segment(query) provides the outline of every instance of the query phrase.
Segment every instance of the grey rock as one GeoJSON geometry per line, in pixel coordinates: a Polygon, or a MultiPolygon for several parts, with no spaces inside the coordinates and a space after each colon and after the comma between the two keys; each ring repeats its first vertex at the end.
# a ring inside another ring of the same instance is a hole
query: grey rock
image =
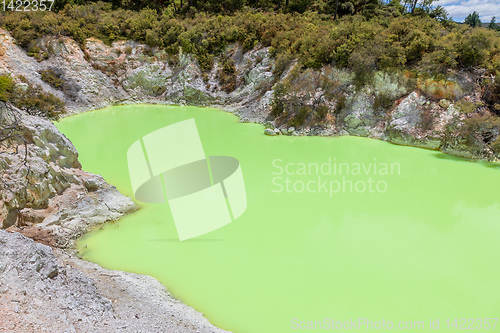
{"type": "MultiPolygon", "coordinates": [[[[0,216],[3,228],[13,227],[26,228],[23,232],[30,233],[29,227],[44,228],[53,238],[51,246],[71,247],[75,239],[80,236],[88,229],[110,220],[115,220],[137,208],[133,201],[119,193],[116,188],[106,183],[102,177],[81,170],[77,152],[72,144],[50,121],[29,115],[22,111],[0,102],[0,126],[7,126],[19,119],[19,134],[28,142],[27,146],[28,156],[25,163],[25,148],[20,138],[15,138],[7,143],[10,150],[18,149],[18,154],[0,154],[0,174],[4,174],[1,187],[0,216]],[[28,184],[25,177],[29,168],[29,180],[28,184]]],[[[52,276],[57,273],[52,270],[46,274],[52,276]]]]}
{"type": "Polygon", "coordinates": [[[106,270],[94,264],[73,258],[62,252],[38,243],[20,234],[0,230],[0,306],[2,310],[2,329],[13,333],[36,332],[106,332],[119,330],[125,332],[208,332],[219,333],[224,331],[213,326],[202,315],[172,297],[166,288],[154,278],[130,273],[106,270]],[[58,275],[50,272],[55,272],[57,267],[58,275]]]}
{"type": "Polygon", "coordinates": [[[270,136],[276,136],[276,132],[273,129],[267,128],[264,130],[264,134],[270,136]]]}

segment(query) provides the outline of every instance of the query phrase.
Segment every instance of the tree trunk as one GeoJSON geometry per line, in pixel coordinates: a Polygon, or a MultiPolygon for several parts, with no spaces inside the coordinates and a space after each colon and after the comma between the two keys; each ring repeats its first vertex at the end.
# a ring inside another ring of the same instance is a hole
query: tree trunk
{"type": "Polygon", "coordinates": [[[336,4],[335,11],[334,20],[337,20],[338,6],[338,0],[336,0],[336,4]]]}

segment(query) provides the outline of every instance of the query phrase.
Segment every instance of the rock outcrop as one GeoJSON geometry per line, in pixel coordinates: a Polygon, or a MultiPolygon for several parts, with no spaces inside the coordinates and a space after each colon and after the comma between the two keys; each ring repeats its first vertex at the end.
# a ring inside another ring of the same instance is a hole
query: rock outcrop
{"type": "Polygon", "coordinates": [[[106,270],[94,264],[69,257],[63,252],[33,241],[20,234],[0,230],[0,331],[14,333],[37,332],[199,332],[213,333],[226,332],[213,326],[199,313],[171,296],[167,290],[155,278],[129,273],[106,270]]]}
{"type": "MultiPolygon", "coordinates": [[[[447,134],[451,130],[462,127],[466,117],[455,104],[456,99],[467,99],[481,104],[481,73],[462,72],[449,74],[443,79],[413,79],[410,72],[392,73],[378,72],[361,88],[354,72],[327,65],[318,70],[308,69],[300,71],[293,70],[297,62],[291,62],[280,76],[275,71],[275,61],[264,46],[244,52],[240,45],[234,44],[226,48],[224,58],[234,62],[233,87],[227,90],[220,80],[221,61],[217,58],[210,73],[203,73],[193,56],[181,53],[177,56],[170,55],[161,50],[131,41],[118,41],[109,46],[94,38],[87,39],[82,47],[68,37],[47,36],[38,41],[36,46],[48,57],[40,62],[26,54],[6,31],[0,29],[1,54],[0,61],[0,72],[7,72],[39,86],[63,100],[70,114],[117,104],[142,103],[184,104],[221,107],[238,115],[242,121],[262,123],[272,122],[280,131],[292,126],[297,128],[293,135],[350,135],[370,137],[401,144],[440,150],[451,154],[473,158],[496,159],[500,157],[500,149],[492,148],[490,143],[500,138],[490,138],[494,133],[472,133],[467,141],[447,134]],[[277,88],[287,90],[282,97],[298,108],[294,111],[288,110],[276,118],[270,112],[277,88]],[[41,79],[41,71],[51,69],[61,77],[62,85],[57,89],[41,79]]],[[[489,114],[488,108],[479,107],[479,114],[489,114]]]]}
{"type": "Polygon", "coordinates": [[[73,241],[89,229],[107,221],[113,221],[138,208],[131,199],[122,195],[115,187],[106,183],[102,177],[83,171],[78,160],[78,153],[72,144],[50,121],[37,117],[28,115],[24,112],[4,103],[0,103],[0,126],[4,128],[13,127],[13,137],[3,142],[0,148],[0,218],[3,230],[9,227],[53,246],[69,248],[73,245],[73,241]]]}

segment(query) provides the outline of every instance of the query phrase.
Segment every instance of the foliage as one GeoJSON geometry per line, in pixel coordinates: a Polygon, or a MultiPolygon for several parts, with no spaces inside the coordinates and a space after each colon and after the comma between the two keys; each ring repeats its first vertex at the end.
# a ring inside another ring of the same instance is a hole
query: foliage
{"type": "Polygon", "coordinates": [[[57,74],[54,70],[50,69],[48,69],[40,71],[41,77],[42,80],[50,85],[55,88],[58,89],[62,88],[64,81],[60,78],[60,74],[57,74]]]}
{"type": "Polygon", "coordinates": [[[276,77],[280,77],[283,73],[290,65],[293,61],[294,60],[294,56],[288,51],[287,52],[281,53],[276,56],[276,59],[274,64],[273,73],[276,77]]]}
{"type": "Polygon", "coordinates": [[[236,87],[236,70],[234,60],[225,56],[221,56],[220,67],[217,75],[222,88],[226,93],[232,92],[236,87]]]}
{"type": "Polygon", "coordinates": [[[458,108],[460,112],[467,115],[475,113],[479,107],[483,106],[483,102],[475,102],[477,103],[467,100],[460,100],[455,104],[458,108]]]}
{"type": "Polygon", "coordinates": [[[500,31],[500,27],[496,22],[496,18],[497,17],[493,16],[488,26],[489,29],[496,31],[500,31]]]}
{"type": "Polygon", "coordinates": [[[497,75],[494,80],[486,83],[484,88],[483,90],[482,99],[491,106],[494,111],[498,115],[500,115],[500,78],[498,74],[497,75]]]}
{"type": "Polygon", "coordinates": [[[477,27],[481,25],[481,21],[478,13],[474,11],[474,12],[470,14],[465,18],[464,23],[467,24],[472,27],[477,27]]]}
{"type": "MultiPolygon", "coordinates": [[[[51,50],[41,50],[37,39],[45,35],[68,36],[76,40],[83,47],[87,38],[94,37],[110,43],[116,40],[131,39],[145,43],[150,46],[149,53],[159,48],[176,57],[180,52],[193,54],[205,73],[211,70],[214,61],[230,43],[239,43],[247,50],[258,45],[269,47],[270,53],[276,58],[274,75],[279,77],[296,58],[305,68],[319,68],[327,64],[351,68],[356,74],[356,86],[362,86],[371,80],[373,71],[412,68],[431,74],[445,73],[450,69],[475,67],[486,68],[491,75],[500,70],[500,35],[491,29],[475,28],[450,22],[444,9],[431,7],[432,1],[426,0],[391,1],[387,6],[372,0],[339,0],[339,20],[331,20],[335,10],[336,0],[291,0],[285,4],[281,1],[268,0],[242,1],[197,1],[171,2],[167,8],[156,2],[147,1],[136,6],[127,1],[88,3],[84,1],[72,2],[60,7],[57,12],[8,12],[0,14],[0,25],[11,31],[14,38],[34,56],[43,59],[51,50]],[[264,10],[257,11],[250,8],[259,8],[264,10]]],[[[129,54],[133,48],[127,47],[124,52],[129,54]]]]}
{"type": "Polygon", "coordinates": [[[338,94],[337,97],[334,112],[334,114],[339,115],[346,106],[347,104],[347,99],[345,95],[343,94],[338,94]]]}
{"type": "Polygon", "coordinates": [[[493,144],[498,137],[500,133],[500,118],[496,116],[490,115],[473,115],[465,120],[465,125],[460,130],[460,137],[464,138],[470,146],[482,146],[489,145],[493,144]]]}
{"type": "MultiPolygon", "coordinates": [[[[420,15],[403,15],[412,5],[407,3],[405,7],[398,7],[397,1],[385,6],[377,5],[372,1],[339,1],[340,5],[353,6],[353,15],[343,15],[337,22],[331,19],[335,1],[320,0],[303,2],[290,1],[287,13],[244,9],[229,14],[211,15],[202,11],[180,14],[179,5],[176,11],[169,7],[162,12],[148,8],[133,11],[102,2],[83,5],[68,4],[58,12],[9,12],[0,15],[0,25],[11,31],[20,45],[30,50],[30,55],[47,54],[49,50],[38,50],[34,43],[37,39],[45,35],[65,35],[73,38],[83,46],[86,38],[95,37],[109,43],[121,39],[133,39],[164,50],[171,55],[177,55],[180,51],[193,54],[205,73],[211,70],[214,58],[220,55],[227,45],[238,42],[247,50],[258,44],[270,47],[270,52],[276,59],[274,74],[279,77],[295,58],[305,67],[318,68],[331,63],[341,67],[350,67],[355,71],[357,84],[361,86],[370,80],[372,71],[416,66],[426,71],[437,73],[456,68],[475,66],[497,71],[500,65],[492,60],[499,52],[500,36],[493,31],[481,28],[471,29],[465,26],[449,22],[440,22],[432,17],[443,17],[443,10],[432,8],[424,1],[415,3],[420,15]],[[299,15],[293,12],[292,7],[301,12],[305,8],[311,10],[299,15]]],[[[209,11],[217,11],[215,3],[197,1],[193,4],[209,11]]],[[[261,8],[276,8],[280,2],[260,1],[253,3],[261,8]]],[[[223,1],[221,8],[240,8],[223,1]]],[[[125,53],[133,51],[127,46],[125,53]]]]}
{"type": "Polygon", "coordinates": [[[18,76],[21,82],[22,83],[16,86],[14,80],[10,75],[0,74],[0,101],[5,102],[10,102],[15,106],[26,111],[30,114],[39,116],[54,120],[59,118],[59,116],[65,112],[65,107],[63,102],[58,98],[52,94],[45,92],[39,87],[28,84],[26,79],[22,76],[18,76]]]}
{"type": "Polygon", "coordinates": [[[11,97],[14,87],[14,83],[10,75],[4,74],[0,74],[0,101],[4,102],[8,101],[11,97]]]}
{"type": "Polygon", "coordinates": [[[27,88],[17,88],[11,100],[14,106],[24,110],[31,115],[38,116],[53,120],[57,120],[65,111],[64,103],[58,98],[52,94],[44,91],[39,87],[37,86],[28,85],[27,88]]]}
{"type": "Polygon", "coordinates": [[[500,157],[500,135],[499,135],[496,140],[491,143],[491,147],[497,156],[500,157]]]}

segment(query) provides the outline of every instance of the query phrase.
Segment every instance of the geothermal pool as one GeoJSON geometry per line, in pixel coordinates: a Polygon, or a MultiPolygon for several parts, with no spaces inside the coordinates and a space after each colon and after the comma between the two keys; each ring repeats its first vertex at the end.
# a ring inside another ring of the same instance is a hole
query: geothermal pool
{"type": "MultiPolygon", "coordinates": [[[[172,106],[136,105],[113,107],[66,118],[55,124],[76,146],[84,169],[101,175],[126,195],[133,196],[127,168],[127,149],[135,141],[158,128],[194,117],[206,155],[231,156],[239,160],[246,188],[247,208],[241,217],[224,227],[199,237],[179,242],[168,204],[141,204],[140,210],[81,239],[84,258],[109,269],[121,270],[154,276],[164,284],[173,295],[204,314],[212,324],[237,333],[265,333],[296,332],[297,328],[315,327],[318,332],[335,326],[343,331],[381,331],[413,328],[419,332],[449,331],[453,329],[486,327],[485,318],[500,318],[500,167],[494,164],[471,162],[433,151],[392,145],[382,141],[353,137],[324,138],[320,137],[264,136],[263,125],[240,123],[235,116],[216,109],[172,106]]],[[[495,320],[488,320],[491,331],[495,320]]]]}

